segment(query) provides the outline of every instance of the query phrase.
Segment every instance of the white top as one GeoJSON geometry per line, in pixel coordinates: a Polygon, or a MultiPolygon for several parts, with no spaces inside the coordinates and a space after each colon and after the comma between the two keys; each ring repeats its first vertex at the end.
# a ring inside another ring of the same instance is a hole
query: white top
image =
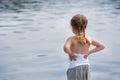
{"type": "Polygon", "coordinates": [[[84,58],[84,55],[82,54],[74,53],[77,57],[76,56],[76,60],[72,60],[72,62],[69,58],[69,68],[73,68],[80,65],[87,65],[85,64],[89,65],[89,60],[84,58]]]}

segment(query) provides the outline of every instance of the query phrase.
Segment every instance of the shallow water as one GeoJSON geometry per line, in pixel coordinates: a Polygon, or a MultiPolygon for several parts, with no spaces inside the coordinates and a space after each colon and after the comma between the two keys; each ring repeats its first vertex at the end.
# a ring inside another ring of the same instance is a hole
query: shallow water
{"type": "Polygon", "coordinates": [[[119,58],[120,54],[119,55],[120,50],[119,48],[120,44],[120,40],[119,36],[120,32],[120,20],[119,22],[120,16],[120,1],[118,0],[62,0],[1,0],[0,3],[0,80],[66,80],[66,72],[68,64],[67,60],[67,56],[63,51],[63,46],[65,41],[67,37],[68,37],[74,34],[71,31],[71,30],[69,22],[72,16],[76,14],[77,13],[81,13],[85,14],[88,18],[89,22],[87,30],[87,34],[92,37],[97,39],[104,43],[106,47],[103,51],[97,53],[89,57],[91,65],[91,80],[119,80],[120,72],[120,62],[119,58]]]}

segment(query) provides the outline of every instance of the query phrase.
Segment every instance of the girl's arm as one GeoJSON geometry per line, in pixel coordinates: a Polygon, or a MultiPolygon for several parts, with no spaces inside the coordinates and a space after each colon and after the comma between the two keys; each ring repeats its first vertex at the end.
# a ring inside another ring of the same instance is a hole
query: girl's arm
{"type": "Polygon", "coordinates": [[[90,53],[88,54],[91,54],[99,51],[105,48],[105,46],[103,45],[104,44],[96,40],[92,40],[91,44],[96,47],[88,52],[90,53]]]}
{"type": "Polygon", "coordinates": [[[76,60],[76,57],[72,52],[70,48],[71,48],[71,44],[72,44],[71,38],[68,38],[65,43],[64,48],[64,52],[66,52],[69,56],[71,60],[76,60]]]}
{"type": "Polygon", "coordinates": [[[86,58],[91,54],[99,51],[105,48],[105,46],[103,45],[104,44],[96,40],[92,40],[91,43],[94,47],[95,46],[96,47],[92,49],[87,52],[84,56],[84,58],[86,58]]]}

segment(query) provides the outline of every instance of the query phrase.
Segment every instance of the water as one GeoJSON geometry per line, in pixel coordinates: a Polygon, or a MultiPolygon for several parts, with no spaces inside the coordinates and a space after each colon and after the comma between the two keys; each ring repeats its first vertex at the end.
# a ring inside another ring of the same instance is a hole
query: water
{"type": "Polygon", "coordinates": [[[120,20],[119,22],[120,16],[120,1],[118,0],[63,0],[0,0],[0,80],[66,80],[66,72],[68,65],[67,59],[67,55],[63,52],[63,46],[65,41],[67,37],[74,35],[71,31],[70,24],[69,24],[71,17],[77,13],[81,13],[85,14],[88,18],[89,22],[87,30],[87,34],[92,37],[97,39],[104,43],[106,47],[105,50],[102,51],[90,56],[91,68],[91,80],[119,80],[120,72],[120,56],[119,58],[120,54],[119,55],[120,49],[119,50],[120,42],[120,37],[119,39],[120,29],[120,20]]]}

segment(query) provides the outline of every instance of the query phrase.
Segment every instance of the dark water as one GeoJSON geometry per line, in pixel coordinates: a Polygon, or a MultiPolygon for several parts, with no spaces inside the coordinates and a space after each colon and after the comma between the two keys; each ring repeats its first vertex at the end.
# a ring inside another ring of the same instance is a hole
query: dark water
{"type": "Polygon", "coordinates": [[[68,64],[67,60],[67,56],[63,51],[63,46],[66,39],[68,37],[73,35],[71,31],[70,25],[69,22],[72,16],[76,14],[77,13],[81,13],[85,14],[88,18],[89,22],[87,30],[87,34],[92,37],[99,40],[105,44],[106,48],[102,51],[97,53],[90,56],[91,68],[91,80],[119,80],[120,72],[120,53],[120,41],[119,35],[120,33],[120,0],[0,0],[0,80],[66,80],[66,72],[68,64]]]}

